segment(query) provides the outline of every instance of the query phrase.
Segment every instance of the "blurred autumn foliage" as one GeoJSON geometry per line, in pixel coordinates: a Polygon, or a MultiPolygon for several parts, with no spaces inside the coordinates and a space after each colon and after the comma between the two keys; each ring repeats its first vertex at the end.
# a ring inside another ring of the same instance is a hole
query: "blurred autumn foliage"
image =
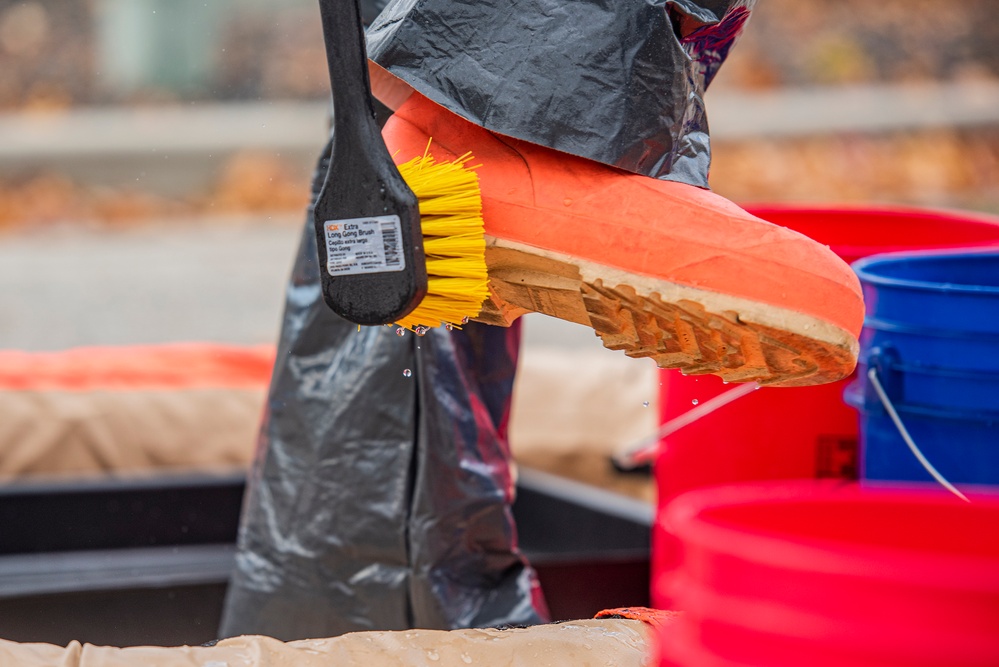
{"type": "Polygon", "coordinates": [[[714,142],[710,180],[713,190],[732,200],[742,202],[756,201],[899,202],[922,206],[964,208],[999,213],[999,127],[970,130],[941,129],[876,135],[842,135],[775,140],[759,139],[734,142],[714,142]]]}
{"type": "MultiPolygon", "coordinates": [[[[101,62],[108,57],[100,45],[102,19],[114,3],[107,0],[0,0],[0,110],[75,104],[140,103],[195,100],[323,99],[328,88],[321,31],[313,1],[250,2],[246,0],[214,0],[223,8],[213,24],[207,76],[195,85],[172,89],[151,83],[124,91],[116,90],[101,62]]],[[[727,88],[756,89],[789,86],[999,77],[999,14],[994,0],[759,0],[747,30],[713,85],[727,88]]],[[[190,22],[200,22],[216,16],[200,3],[190,3],[190,22]]]]}
{"type": "Polygon", "coordinates": [[[746,30],[713,85],[746,89],[887,82],[918,82],[964,79],[998,79],[999,71],[999,7],[994,0],[878,0],[759,0],[746,30]]]}
{"type": "MultiPolygon", "coordinates": [[[[329,92],[322,38],[313,0],[217,0],[206,74],[190,85],[172,86],[151,81],[123,87],[112,82],[101,42],[102,19],[114,0],[0,0],[0,112],[53,111],[77,106],[174,104],[202,101],[323,100],[329,92]]],[[[712,86],[727,91],[763,91],[791,87],[911,82],[999,80],[999,7],[994,0],[760,0],[748,28],[712,86]]],[[[946,128],[867,134],[715,141],[711,180],[714,190],[736,201],[894,201],[933,206],[955,206],[999,212],[999,127],[983,128],[946,128]]],[[[302,210],[308,194],[301,167],[264,153],[240,153],[227,159],[215,177],[197,192],[172,197],[127,187],[84,187],[52,169],[0,179],[0,227],[72,219],[111,225],[171,216],[302,210]]],[[[203,3],[194,3],[192,13],[197,15],[203,3]]]]}
{"type": "MultiPolygon", "coordinates": [[[[0,110],[63,108],[72,105],[118,104],[158,104],[194,100],[323,99],[328,93],[328,78],[317,7],[309,0],[289,0],[271,3],[212,0],[227,9],[216,20],[207,53],[207,76],[184,86],[166,86],[154,80],[121,88],[107,70],[109,56],[101,41],[102,21],[117,3],[101,0],[0,0],[0,110]]],[[[202,3],[189,4],[189,21],[197,23],[216,16],[217,11],[199,16],[202,3]]],[[[170,3],[163,3],[160,12],[164,13],[170,3]]]]}
{"type": "Polygon", "coordinates": [[[56,172],[46,172],[7,182],[0,181],[0,229],[26,224],[52,223],[69,220],[77,222],[107,225],[125,225],[147,220],[186,216],[224,216],[240,213],[263,214],[273,212],[302,211],[307,203],[307,184],[296,177],[297,171],[284,161],[271,155],[244,151],[227,160],[217,178],[205,192],[179,198],[160,195],[133,188],[99,187],[85,187],[56,172]]]}

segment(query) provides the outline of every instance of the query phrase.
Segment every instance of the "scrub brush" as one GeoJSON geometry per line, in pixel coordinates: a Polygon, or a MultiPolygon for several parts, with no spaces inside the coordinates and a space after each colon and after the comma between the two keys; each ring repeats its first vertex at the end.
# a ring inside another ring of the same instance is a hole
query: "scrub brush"
{"type": "Polygon", "coordinates": [[[362,25],[358,0],[319,0],[333,99],[333,145],[329,170],[313,209],[324,301],[339,315],[358,324],[372,325],[396,323],[419,332],[440,324],[454,325],[476,316],[488,295],[484,237],[478,181],[469,154],[450,162],[435,162],[429,153],[396,167],[383,140],[373,108],[362,25]]]}

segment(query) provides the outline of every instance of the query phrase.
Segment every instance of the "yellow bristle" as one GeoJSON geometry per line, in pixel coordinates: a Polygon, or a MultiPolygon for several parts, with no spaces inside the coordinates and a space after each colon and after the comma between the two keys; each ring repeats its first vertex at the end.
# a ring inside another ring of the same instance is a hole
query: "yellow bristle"
{"type": "MultiPolygon", "coordinates": [[[[428,258],[432,257],[449,258],[479,258],[483,256],[485,245],[484,235],[480,232],[476,234],[461,234],[454,236],[448,236],[424,238],[424,251],[428,258]]],[[[428,267],[428,274],[432,273],[428,267]]]]}
{"type": "MultiPolygon", "coordinates": [[[[453,230],[457,228],[476,229],[467,235],[474,236],[481,236],[481,230],[475,227],[477,222],[476,217],[481,215],[477,213],[473,216],[466,213],[458,213],[452,216],[434,216],[430,217],[421,215],[421,223],[424,239],[439,237],[447,237],[454,236],[453,230]],[[466,220],[463,218],[471,218],[466,220]]],[[[479,225],[482,217],[478,217],[479,225]]]]}
{"type": "Polygon", "coordinates": [[[459,278],[465,278],[474,274],[473,272],[477,270],[479,259],[475,257],[455,257],[451,258],[427,258],[427,271],[430,280],[436,277],[459,278]]]}
{"type": "Polygon", "coordinates": [[[457,325],[479,314],[483,303],[489,296],[481,202],[476,166],[469,166],[471,155],[467,154],[451,162],[437,162],[429,155],[415,158],[399,166],[399,171],[419,200],[420,217],[428,277],[428,293],[414,311],[397,322],[401,326],[413,329],[417,327],[436,327],[445,324],[457,325]]]}
{"type": "Polygon", "coordinates": [[[446,277],[442,278],[431,278],[428,282],[428,294],[432,294],[449,297],[456,299],[477,299],[480,306],[482,301],[488,294],[487,281],[476,278],[458,277],[446,277]]]}

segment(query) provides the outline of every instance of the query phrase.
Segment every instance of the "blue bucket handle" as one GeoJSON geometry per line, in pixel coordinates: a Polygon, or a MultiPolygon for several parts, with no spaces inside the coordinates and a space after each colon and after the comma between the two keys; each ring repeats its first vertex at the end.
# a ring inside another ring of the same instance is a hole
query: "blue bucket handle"
{"type": "MultiPolygon", "coordinates": [[[[897,412],[886,388],[879,379],[884,373],[881,362],[887,359],[887,355],[877,356],[878,351],[873,349],[867,372],[867,377],[869,384],[899,432],[903,440],[910,450],[920,463],[934,479],[948,490],[966,502],[971,501],[943,476],[922,453],[912,438],[897,412]]],[[[893,373],[886,376],[890,378],[898,376],[893,373]]]]}
{"type": "MultiPolygon", "coordinates": [[[[867,367],[876,369],[880,383],[886,394],[894,403],[905,404],[903,375],[899,370],[902,364],[902,359],[898,349],[889,343],[871,348],[867,358],[867,367]]],[[[883,402],[875,392],[871,391],[874,383],[868,383],[868,389],[865,393],[865,404],[870,407],[882,406],[883,402]]]]}

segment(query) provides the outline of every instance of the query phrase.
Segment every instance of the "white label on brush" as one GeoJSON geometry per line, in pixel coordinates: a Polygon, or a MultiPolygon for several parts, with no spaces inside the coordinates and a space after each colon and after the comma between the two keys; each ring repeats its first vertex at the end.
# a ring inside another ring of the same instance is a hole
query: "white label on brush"
{"type": "Polygon", "coordinates": [[[401,229],[400,218],[396,215],[388,215],[329,221],[324,224],[327,255],[327,271],[332,276],[399,271],[405,269],[405,260],[401,250],[401,229]]]}

